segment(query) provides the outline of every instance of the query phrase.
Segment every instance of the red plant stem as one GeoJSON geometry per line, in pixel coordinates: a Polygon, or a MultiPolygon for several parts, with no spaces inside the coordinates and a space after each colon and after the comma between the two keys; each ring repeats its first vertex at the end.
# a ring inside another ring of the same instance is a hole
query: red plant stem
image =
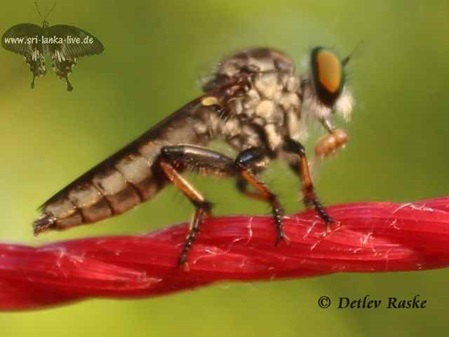
{"type": "Polygon", "coordinates": [[[189,289],[223,280],[251,281],[309,277],[338,272],[371,272],[410,271],[445,267],[449,265],[449,197],[405,204],[382,202],[358,203],[328,207],[329,214],[340,223],[332,225],[327,235],[324,225],[313,211],[285,217],[284,223],[289,242],[275,247],[275,230],[271,216],[243,216],[210,218],[203,224],[202,230],[189,255],[187,268],[177,268],[176,263],[187,232],[187,224],[170,227],[143,236],[118,236],[89,238],[55,243],[35,248],[22,245],[0,244],[0,310],[23,310],[92,297],[111,297],[116,298],[152,296],[189,289]]]}

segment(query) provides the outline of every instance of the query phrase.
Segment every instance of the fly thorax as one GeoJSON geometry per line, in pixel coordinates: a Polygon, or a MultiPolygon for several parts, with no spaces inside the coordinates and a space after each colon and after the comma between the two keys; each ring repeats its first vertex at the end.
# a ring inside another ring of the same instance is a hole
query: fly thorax
{"type": "Polygon", "coordinates": [[[239,90],[237,94],[226,97],[224,104],[228,113],[220,125],[218,135],[222,137],[238,150],[254,146],[265,146],[275,151],[281,147],[284,136],[298,134],[299,126],[299,115],[301,102],[300,97],[300,87],[299,78],[295,76],[295,69],[293,60],[287,55],[281,51],[268,48],[254,48],[237,52],[224,59],[218,66],[214,76],[203,88],[205,92],[218,90],[228,83],[238,82],[239,79],[244,79],[245,85],[241,85],[244,90],[239,90]]]}
{"type": "Polygon", "coordinates": [[[233,98],[228,101],[228,108],[232,117],[223,123],[221,131],[224,137],[229,140],[233,146],[242,149],[246,147],[267,145],[271,150],[275,151],[280,148],[285,136],[297,134],[299,129],[299,122],[300,100],[298,93],[299,87],[299,79],[292,75],[279,72],[269,72],[267,73],[258,73],[253,76],[251,85],[247,91],[243,95],[233,98]]]}

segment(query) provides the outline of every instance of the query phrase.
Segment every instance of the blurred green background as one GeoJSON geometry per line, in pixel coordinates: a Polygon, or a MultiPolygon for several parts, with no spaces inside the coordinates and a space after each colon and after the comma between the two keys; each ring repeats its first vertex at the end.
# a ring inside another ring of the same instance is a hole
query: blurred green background
{"type": "MultiPolygon", "coordinates": [[[[345,56],[363,39],[348,68],[349,84],[357,100],[352,122],[344,127],[351,136],[351,142],[344,152],[324,165],[317,182],[318,192],[327,204],[355,201],[384,200],[403,202],[449,194],[447,143],[448,142],[449,104],[447,93],[449,73],[448,2],[441,0],[425,1],[411,0],[379,1],[255,0],[136,1],[79,0],[58,2],[49,24],[72,24],[89,31],[104,43],[104,55],[80,59],[71,78],[75,90],[71,93],[66,92],[64,83],[49,70],[47,77],[38,79],[35,90],[30,89],[31,74],[20,56],[0,49],[0,187],[0,241],[38,244],[78,237],[124,233],[136,234],[189,219],[192,211],[190,204],[172,188],[165,190],[152,201],[133,211],[95,226],[82,227],[62,233],[53,233],[34,239],[30,225],[39,204],[78,175],[140,134],[159,120],[200,93],[199,82],[224,55],[243,47],[263,45],[284,49],[300,64],[304,55],[315,45],[331,46],[345,56]]],[[[447,316],[449,297],[447,289],[448,270],[411,273],[373,274],[342,274],[310,279],[247,284],[228,283],[154,299],[117,301],[100,299],[32,312],[0,314],[0,332],[2,336],[139,336],[187,335],[192,336],[398,336],[442,335],[449,327],[447,316]],[[319,295],[357,297],[367,295],[377,298],[423,296],[429,303],[424,310],[321,310],[316,303],[319,295]]],[[[216,214],[267,213],[266,206],[245,199],[235,192],[232,182],[197,178],[192,180],[212,200],[217,202],[216,214]]],[[[281,163],[275,163],[267,177],[290,213],[300,209],[295,179],[281,163]]],[[[0,14],[0,32],[22,22],[40,23],[31,0],[3,2],[0,14]]],[[[40,0],[41,11],[46,12],[53,4],[53,0],[40,0]]]]}

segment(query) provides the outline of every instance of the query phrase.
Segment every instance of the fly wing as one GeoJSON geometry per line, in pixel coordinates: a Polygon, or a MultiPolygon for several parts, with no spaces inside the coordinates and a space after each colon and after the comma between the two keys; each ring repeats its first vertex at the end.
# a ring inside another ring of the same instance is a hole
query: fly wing
{"type": "Polygon", "coordinates": [[[25,57],[27,63],[30,67],[30,69],[33,74],[33,79],[31,85],[34,89],[34,82],[36,77],[42,76],[46,73],[44,53],[43,47],[41,39],[43,34],[43,28],[34,24],[25,23],[16,25],[8,29],[2,36],[2,47],[8,50],[21,55],[25,57]]]}
{"type": "Polygon", "coordinates": [[[58,76],[65,79],[67,84],[67,90],[71,91],[73,88],[68,79],[68,75],[72,72],[72,68],[76,63],[76,59],[80,57],[98,54],[101,54],[104,50],[102,43],[95,37],[91,34],[77,27],[68,25],[54,25],[47,28],[47,37],[52,41],[48,45],[48,49],[51,56],[53,69],[58,76]]]}
{"type": "Polygon", "coordinates": [[[146,132],[137,139],[90,170],[75,180],[48,200],[41,207],[41,216],[33,223],[35,234],[50,229],[62,229],[86,223],[92,223],[122,213],[151,198],[169,181],[160,174],[160,169],[157,164],[161,148],[165,146],[184,144],[205,145],[216,137],[217,133],[211,124],[211,120],[217,120],[219,112],[216,106],[209,103],[215,99],[209,94],[197,98],[182,107],[146,132]]]}

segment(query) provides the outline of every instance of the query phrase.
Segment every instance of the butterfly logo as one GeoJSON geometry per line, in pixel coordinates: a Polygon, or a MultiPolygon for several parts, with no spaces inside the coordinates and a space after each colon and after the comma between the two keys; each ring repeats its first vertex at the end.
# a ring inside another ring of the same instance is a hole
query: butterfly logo
{"type": "Polygon", "coordinates": [[[2,47],[8,50],[21,55],[25,57],[26,62],[30,67],[33,77],[31,84],[32,89],[35,85],[35,78],[46,75],[45,55],[50,55],[53,70],[61,79],[65,79],[67,91],[72,91],[73,87],[68,78],[78,57],[100,54],[104,51],[103,45],[98,38],[87,32],[77,27],[69,25],[54,25],[50,26],[46,20],[55,7],[55,3],[45,17],[43,17],[35,1],[36,9],[42,20],[42,26],[28,23],[23,23],[15,25],[7,30],[2,37],[2,47]]]}

